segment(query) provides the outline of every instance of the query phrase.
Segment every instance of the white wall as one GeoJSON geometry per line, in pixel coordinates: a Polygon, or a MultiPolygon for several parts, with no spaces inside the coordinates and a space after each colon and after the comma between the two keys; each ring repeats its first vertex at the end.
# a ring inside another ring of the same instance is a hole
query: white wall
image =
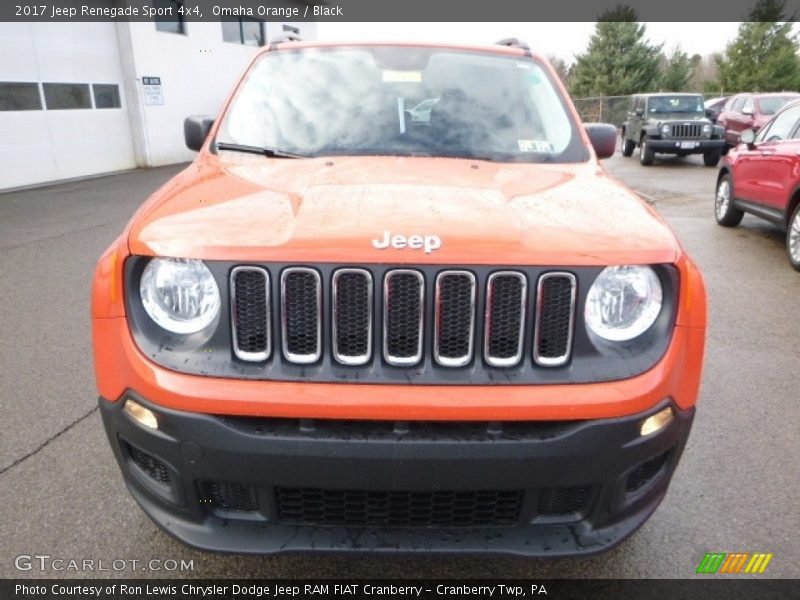
{"type": "MultiPolygon", "coordinates": [[[[41,110],[35,111],[0,111],[0,189],[8,188],[131,168],[135,166],[134,155],[124,97],[120,109],[41,110]]],[[[121,83],[123,79],[115,26],[111,23],[5,23],[0,23],[0,81],[86,83],[121,83]]]]}
{"type": "MultiPolygon", "coordinates": [[[[141,132],[134,123],[134,135],[142,136],[136,141],[137,163],[141,166],[154,166],[192,160],[195,154],[184,147],[183,122],[186,116],[198,114],[216,116],[227,94],[259,48],[223,41],[221,24],[217,22],[187,22],[184,34],[157,31],[154,23],[127,23],[132,64],[126,64],[126,80],[136,97],[129,97],[132,108],[140,114],[141,132]],[[148,106],[143,103],[141,77],[160,77],[165,104],[148,106]]],[[[300,28],[303,39],[315,39],[316,23],[297,23],[291,25],[300,28]]],[[[281,35],[282,23],[267,23],[267,40],[281,35]]],[[[124,33],[121,37],[124,56],[128,53],[124,33]]]]}

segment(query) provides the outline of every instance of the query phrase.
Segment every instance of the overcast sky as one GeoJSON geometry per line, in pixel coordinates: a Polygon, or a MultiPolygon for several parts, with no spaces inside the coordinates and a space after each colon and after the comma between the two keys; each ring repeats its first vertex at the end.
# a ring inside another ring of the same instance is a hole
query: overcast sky
{"type": "MultiPolygon", "coordinates": [[[[504,37],[517,37],[526,41],[535,51],[547,55],[556,55],[572,63],[576,54],[584,51],[594,30],[595,22],[561,23],[343,23],[319,22],[316,27],[319,40],[342,41],[433,41],[471,43],[492,43],[504,37]]],[[[739,24],[732,22],[710,23],[678,23],[656,22],[647,24],[646,36],[655,44],[664,43],[665,50],[670,51],[679,44],[686,53],[703,55],[723,51],[727,42],[735,37],[739,24]]]]}

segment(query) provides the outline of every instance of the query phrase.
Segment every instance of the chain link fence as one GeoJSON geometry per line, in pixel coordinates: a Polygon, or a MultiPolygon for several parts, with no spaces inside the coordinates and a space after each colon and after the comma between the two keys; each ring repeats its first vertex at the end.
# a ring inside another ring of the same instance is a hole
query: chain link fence
{"type": "Polygon", "coordinates": [[[629,94],[624,96],[608,96],[581,98],[572,98],[575,106],[581,118],[584,122],[597,122],[610,123],[615,125],[621,127],[626,118],[627,113],[630,107],[631,97],[629,94]]]}

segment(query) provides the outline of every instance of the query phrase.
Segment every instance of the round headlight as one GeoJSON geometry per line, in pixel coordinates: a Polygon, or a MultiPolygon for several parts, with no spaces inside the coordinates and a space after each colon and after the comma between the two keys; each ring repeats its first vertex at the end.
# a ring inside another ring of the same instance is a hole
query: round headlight
{"type": "Polygon", "coordinates": [[[712,129],[712,128],[711,124],[704,124],[703,127],[703,133],[706,134],[710,133],[712,129]]]}
{"type": "Polygon", "coordinates": [[[662,135],[667,136],[670,134],[671,129],[670,125],[666,124],[661,127],[661,129],[662,135]]]}
{"type": "Polygon", "coordinates": [[[217,284],[209,269],[202,261],[190,259],[156,258],[148,263],[143,272],[140,284],[140,294],[143,306],[153,321],[166,330],[179,334],[192,334],[203,330],[214,321],[220,310],[220,296],[217,284]]]}
{"type": "Polygon", "coordinates": [[[588,292],[585,309],[585,319],[588,328],[597,335],[607,340],[618,342],[630,340],[639,336],[650,328],[660,313],[663,295],[661,284],[658,277],[649,266],[614,266],[604,269],[596,279],[588,292]]]}

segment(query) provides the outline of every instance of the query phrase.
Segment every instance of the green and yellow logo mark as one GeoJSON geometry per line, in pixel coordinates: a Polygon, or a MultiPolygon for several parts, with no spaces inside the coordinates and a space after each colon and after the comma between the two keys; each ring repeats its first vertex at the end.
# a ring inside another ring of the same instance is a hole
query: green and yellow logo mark
{"type": "Polygon", "coordinates": [[[706,553],[698,567],[696,572],[702,574],[714,574],[718,573],[737,574],[741,573],[750,574],[763,573],[773,556],[773,553],[706,553]]]}

